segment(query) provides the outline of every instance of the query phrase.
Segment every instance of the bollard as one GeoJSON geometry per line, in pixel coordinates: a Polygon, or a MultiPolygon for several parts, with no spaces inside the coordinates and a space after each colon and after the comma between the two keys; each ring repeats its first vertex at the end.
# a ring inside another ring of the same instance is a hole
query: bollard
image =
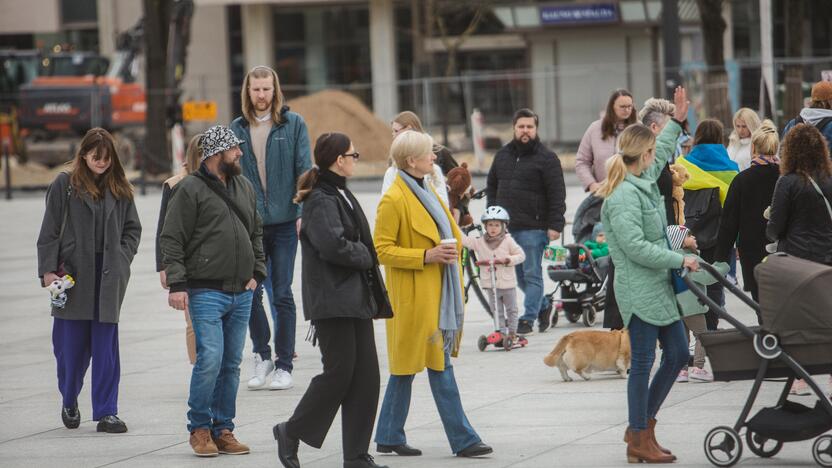
{"type": "Polygon", "coordinates": [[[10,159],[10,154],[8,142],[3,141],[3,154],[5,170],[6,200],[12,200],[11,172],[10,159]]]}

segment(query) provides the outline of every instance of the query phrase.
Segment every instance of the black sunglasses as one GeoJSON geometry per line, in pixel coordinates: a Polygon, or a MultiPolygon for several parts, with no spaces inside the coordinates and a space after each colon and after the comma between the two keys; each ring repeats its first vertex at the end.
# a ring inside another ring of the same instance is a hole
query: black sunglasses
{"type": "Polygon", "coordinates": [[[344,157],[351,157],[358,161],[360,154],[360,153],[356,151],[357,152],[345,154],[341,155],[344,157]]]}

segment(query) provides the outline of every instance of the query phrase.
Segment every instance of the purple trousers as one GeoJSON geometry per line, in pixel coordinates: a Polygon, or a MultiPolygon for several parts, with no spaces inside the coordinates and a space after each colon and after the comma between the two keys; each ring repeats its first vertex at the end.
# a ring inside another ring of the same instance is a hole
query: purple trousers
{"type": "Polygon", "coordinates": [[[105,416],[117,414],[118,387],[120,378],[120,366],[117,324],[99,322],[98,298],[100,290],[101,255],[97,255],[97,263],[95,312],[93,320],[66,320],[54,317],[52,336],[54,354],[56,358],[57,368],[58,386],[63,399],[63,407],[73,407],[82,388],[86,372],[92,359],[92,395],[93,420],[98,420],[105,416]]]}

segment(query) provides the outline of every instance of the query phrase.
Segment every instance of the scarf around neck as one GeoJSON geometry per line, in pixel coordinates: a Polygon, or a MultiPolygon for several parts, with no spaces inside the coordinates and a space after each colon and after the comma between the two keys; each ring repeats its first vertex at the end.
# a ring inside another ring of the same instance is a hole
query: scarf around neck
{"type": "Polygon", "coordinates": [[[751,160],[751,166],[779,165],[779,160],[777,156],[758,155],[751,160]]]}
{"type": "Polygon", "coordinates": [[[501,233],[495,236],[491,236],[486,232],[483,236],[487,246],[492,250],[496,250],[505,238],[507,233],[505,225],[504,224],[501,233]]]}
{"type": "MultiPolygon", "coordinates": [[[[443,264],[442,269],[442,283],[438,327],[443,340],[443,347],[446,353],[450,353],[457,347],[461,336],[464,314],[463,300],[458,265],[454,264],[443,264]]],[[[442,204],[436,194],[429,188],[424,188],[417,183],[416,179],[408,174],[399,174],[402,180],[419,200],[436,224],[440,235],[440,239],[449,239],[455,237],[450,220],[445,212],[442,204]]]]}

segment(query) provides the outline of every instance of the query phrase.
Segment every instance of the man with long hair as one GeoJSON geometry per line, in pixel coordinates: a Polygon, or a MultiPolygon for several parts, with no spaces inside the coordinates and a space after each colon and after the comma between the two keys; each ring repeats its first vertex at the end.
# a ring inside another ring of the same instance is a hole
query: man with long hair
{"type": "Polygon", "coordinates": [[[248,382],[248,389],[284,390],[293,387],[292,375],[296,325],[296,308],[291,290],[300,224],[301,205],[293,202],[299,177],[311,167],[310,146],[307,128],[303,118],[285,106],[277,73],[267,66],[258,66],[251,69],[245,77],[241,91],[242,115],[231,122],[231,128],[238,137],[247,143],[241,146],[243,175],[253,184],[257,199],[257,209],[263,221],[263,244],[269,275],[255,293],[249,326],[254,355],[253,375],[248,382]],[[262,302],[262,292],[264,285],[270,297],[274,331],[274,361],[269,343],[271,337],[268,320],[262,302]]]}

